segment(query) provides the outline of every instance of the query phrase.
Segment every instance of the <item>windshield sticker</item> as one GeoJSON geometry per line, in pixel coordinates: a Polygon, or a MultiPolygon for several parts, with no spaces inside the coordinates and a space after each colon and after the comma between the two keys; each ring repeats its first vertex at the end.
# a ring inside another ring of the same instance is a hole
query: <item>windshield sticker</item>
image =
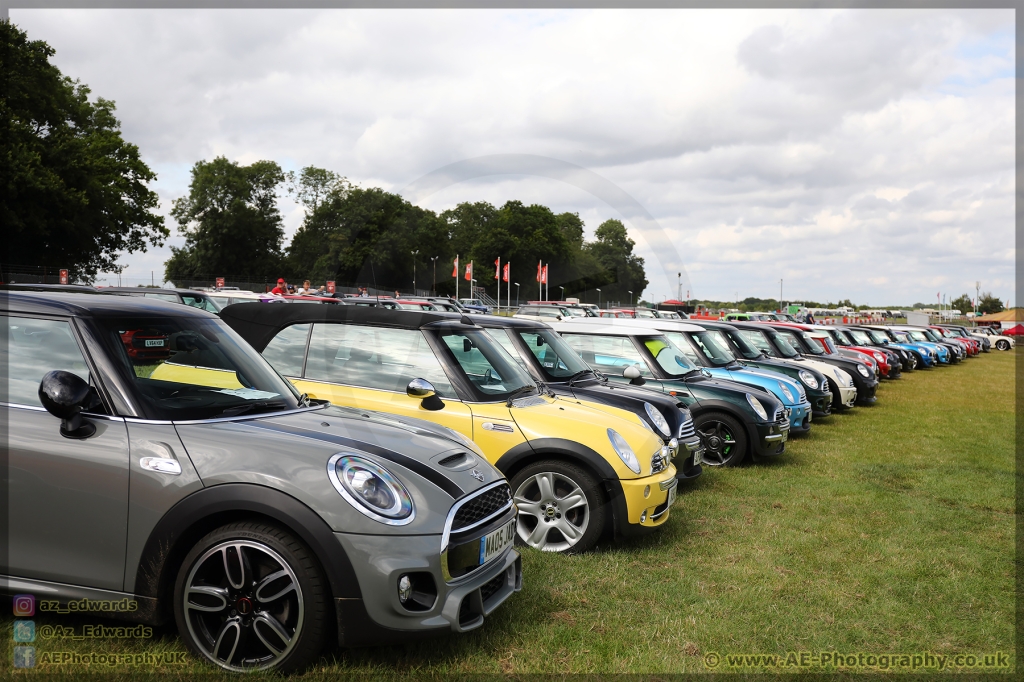
{"type": "Polygon", "coordinates": [[[241,388],[237,389],[222,389],[214,392],[216,392],[241,398],[245,400],[263,400],[280,396],[280,394],[247,388],[241,388]]]}

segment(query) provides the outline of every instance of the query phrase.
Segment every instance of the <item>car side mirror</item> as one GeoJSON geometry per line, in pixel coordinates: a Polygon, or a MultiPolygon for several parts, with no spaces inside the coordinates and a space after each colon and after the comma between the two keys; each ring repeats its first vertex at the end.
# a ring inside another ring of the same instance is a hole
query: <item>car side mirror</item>
{"type": "Polygon", "coordinates": [[[407,386],[407,395],[410,397],[420,399],[422,407],[429,411],[436,411],[444,408],[444,403],[436,394],[436,390],[430,382],[421,378],[414,378],[407,386]]]}
{"type": "Polygon", "coordinates": [[[556,318],[558,321],[562,321],[563,319],[562,315],[558,314],[557,316],[556,314],[556,318]]]}
{"type": "Polygon", "coordinates": [[[54,416],[62,420],[60,431],[62,436],[71,439],[84,439],[93,435],[97,429],[91,422],[83,421],[82,412],[94,407],[99,401],[94,389],[78,375],[62,370],[54,370],[43,376],[38,392],[39,399],[46,410],[54,416]]]}
{"type": "Polygon", "coordinates": [[[640,371],[634,364],[624,369],[622,376],[630,380],[629,383],[633,385],[641,386],[645,384],[646,382],[641,375],[640,371]]]}
{"type": "Polygon", "coordinates": [[[536,342],[537,347],[542,347],[544,344],[544,338],[538,335],[536,342]]]}
{"type": "Polygon", "coordinates": [[[463,348],[464,352],[469,353],[473,349],[473,345],[471,340],[467,338],[463,338],[463,348]]]}

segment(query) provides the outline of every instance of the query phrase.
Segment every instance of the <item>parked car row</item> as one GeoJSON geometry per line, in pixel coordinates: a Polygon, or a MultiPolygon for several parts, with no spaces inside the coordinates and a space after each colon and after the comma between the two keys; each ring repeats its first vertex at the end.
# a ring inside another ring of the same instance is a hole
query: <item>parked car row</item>
{"type": "Polygon", "coordinates": [[[472,631],[522,586],[521,548],[576,554],[621,537],[658,532],[668,521],[681,487],[702,475],[705,469],[784,455],[788,440],[836,411],[876,403],[880,381],[978,356],[984,344],[959,327],[820,327],[777,321],[731,323],[663,318],[576,316],[538,319],[471,314],[447,299],[359,299],[319,305],[210,304],[185,290],[103,295],[85,291],[3,291],[7,330],[2,347],[8,378],[10,528],[5,590],[57,599],[134,600],[139,608],[119,616],[154,625],[173,621],[190,652],[226,670],[302,670],[334,636],[339,645],[383,644],[425,634],[472,631]]]}

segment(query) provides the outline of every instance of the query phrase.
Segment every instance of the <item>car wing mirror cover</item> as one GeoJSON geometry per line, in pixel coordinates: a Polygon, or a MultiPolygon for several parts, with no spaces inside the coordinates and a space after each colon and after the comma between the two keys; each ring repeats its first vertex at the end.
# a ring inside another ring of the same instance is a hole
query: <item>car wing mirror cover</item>
{"type": "Polygon", "coordinates": [[[407,395],[410,397],[420,399],[423,408],[430,411],[436,411],[444,408],[444,402],[436,395],[436,390],[430,382],[421,378],[415,378],[407,386],[407,395]]]}
{"type": "Polygon", "coordinates": [[[643,385],[647,382],[643,378],[639,369],[634,365],[630,365],[624,369],[622,376],[630,381],[629,383],[633,385],[643,385]]]}
{"type": "Polygon", "coordinates": [[[96,406],[99,402],[95,389],[83,379],[74,373],[62,370],[54,370],[43,376],[38,392],[39,398],[45,409],[56,417],[62,420],[60,431],[62,436],[72,439],[84,439],[93,435],[97,429],[92,423],[83,421],[82,412],[96,406]]]}

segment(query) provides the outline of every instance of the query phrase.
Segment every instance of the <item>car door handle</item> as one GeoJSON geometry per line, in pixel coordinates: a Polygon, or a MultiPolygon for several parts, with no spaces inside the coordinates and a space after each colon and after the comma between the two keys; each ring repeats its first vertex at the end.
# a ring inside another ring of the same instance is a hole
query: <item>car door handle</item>
{"type": "Polygon", "coordinates": [[[139,460],[141,468],[155,472],[173,475],[179,475],[181,472],[181,465],[177,460],[169,458],[149,457],[144,457],[139,460]]]}

